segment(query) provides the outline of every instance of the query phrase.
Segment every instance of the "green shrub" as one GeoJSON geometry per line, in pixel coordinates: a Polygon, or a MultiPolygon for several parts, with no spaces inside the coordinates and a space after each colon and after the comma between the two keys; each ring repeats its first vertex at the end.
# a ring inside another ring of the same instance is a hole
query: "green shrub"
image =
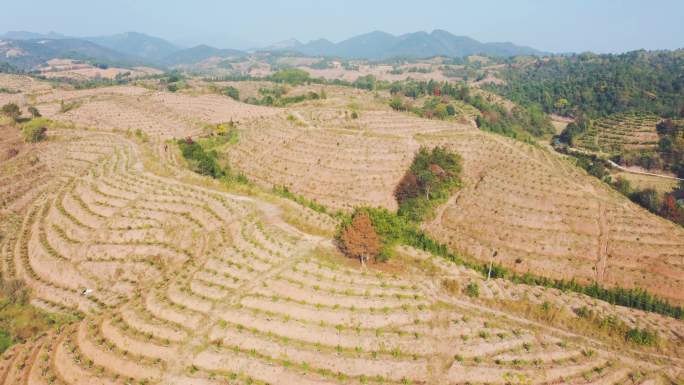
{"type": "Polygon", "coordinates": [[[51,122],[49,120],[41,118],[37,118],[39,119],[34,119],[26,123],[22,126],[22,134],[24,138],[25,142],[32,143],[38,142],[44,140],[46,137],[47,128],[51,122]]]}
{"type": "Polygon", "coordinates": [[[393,110],[398,111],[405,111],[406,109],[405,105],[404,104],[401,99],[400,99],[396,97],[390,100],[389,105],[393,110]]]}
{"type": "Polygon", "coordinates": [[[657,333],[646,329],[632,328],[627,332],[625,337],[627,341],[640,345],[647,346],[654,346],[658,343],[658,338],[657,333]]]}
{"type": "Polygon", "coordinates": [[[224,88],[222,92],[225,95],[235,100],[239,101],[239,91],[237,88],[230,86],[225,88],[224,88]]]}
{"type": "Polygon", "coordinates": [[[476,282],[472,282],[467,285],[465,290],[465,294],[472,298],[478,298],[480,293],[479,290],[479,286],[476,282]]]}
{"type": "Polygon", "coordinates": [[[1,354],[11,346],[13,342],[11,337],[8,332],[4,330],[0,330],[0,354],[1,354]]]}
{"type": "Polygon", "coordinates": [[[183,156],[189,163],[192,170],[200,174],[210,176],[214,178],[219,178],[226,175],[217,162],[217,155],[216,151],[206,152],[200,144],[189,139],[185,139],[177,141],[183,156]]]}

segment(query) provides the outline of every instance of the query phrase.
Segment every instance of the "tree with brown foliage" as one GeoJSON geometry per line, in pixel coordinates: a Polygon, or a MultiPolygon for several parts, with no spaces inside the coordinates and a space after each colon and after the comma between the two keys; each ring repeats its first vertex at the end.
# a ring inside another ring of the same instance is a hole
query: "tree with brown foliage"
{"type": "Polygon", "coordinates": [[[364,212],[359,212],[353,217],[352,221],[343,231],[341,235],[341,239],[344,251],[349,257],[358,258],[364,266],[370,257],[375,257],[380,253],[382,246],[381,240],[375,230],[368,214],[364,212]]]}
{"type": "Polygon", "coordinates": [[[395,189],[394,194],[395,199],[400,203],[408,199],[417,197],[419,193],[418,185],[418,181],[415,174],[409,170],[401,180],[395,189]]]}

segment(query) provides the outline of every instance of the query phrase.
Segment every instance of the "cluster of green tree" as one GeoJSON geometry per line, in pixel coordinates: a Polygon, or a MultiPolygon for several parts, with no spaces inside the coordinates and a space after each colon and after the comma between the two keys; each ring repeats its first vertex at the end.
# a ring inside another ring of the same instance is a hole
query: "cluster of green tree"
{"type": "Polygon", "coordinates": [[[614,182],[609,172],[606,161],[595,155],[575,152],[571,154],[574,156],[576,165],[584,169],[591,175],[603,181],[636,203],[653,213],[680,225],[684,226],[684,207],[678,203],[678,198],[684,197],[684,183],[680,183],[679,188],[667,193],[660,193],[652,188],[640,189],[632,187],[629,181],[619,176],[614,182]]]}
{"type": "Polygon", "coordinates": [[[237,88],[230,86],[223,88],[221,91],[222,94],[231,98],[237,101],[241,100],[240,99],[240,96],[239,91],[237,88]]]}
{"type": "Polygon", "coordinates": [[[678,203],[678,197],[684,196],[684,182],[680,184],[679,188],[667,193],[662,194],[655,190],[650,188],[643,189],[633,188],[628,180],[621,178],[617,178],[617,180],[611,185],[617,190],[626,196],[631,200],[653,213],[680,225],[684,227],[684,205],[678,203]]]}
{"type": "Polygon", "coordinates": [[[229,75],[214,76],[206,77],[202,78],[203,81],[210,82],[219,82],[240,81],[245,81],[262,80],[262,78],[255,77],[248,74],[227,74],[229,75]]]}
{"type": "Polygon", "coordinates": [[[334,68],[334,66],[332,62],[326,59],[324,59],[309,65],[310,68],[315,69],[323,70],[324,69],[334,68]]]}
{"type": "Polygon", "coordinates": [[[448,115],[449,98],[461,101],[477,108],[480,112],[476,122],[481,129],[511,137],[524,140],[531,140],[530,136],[539,137],[553,132],[553,127],[550,118],[537,105],[517,106],[510,111],[500,104],[487,101],[482,95],[472,93],[467,85],[463,84],[459,85],[447,82],[405,80],[392,83],[389,89],[394,96],[389,105],[396,110],[414,110],[422,116],[428,117],[435,116],[448,115]],[[417,109],[409,106],[397,97],[403,96],[415,99],[424,96],[431,95],[440,98],[442,102],[426,104],[423,109],[417,109]],[[441,104],[439,111],[433,108],[441,104]]]}
{"type": "Polygon", "coordinates": [[[398,215],[407,218],[412,221],[419,222],[428,217],[434,207],[446,201],[456,188],[460,187],[460,177],[462,169],[462,160],[458,154],[443,147],[436,147],[431,150],[422,146],[415,156],[411,166],[394,191],[394,195],[399,205],[398,215]]]}
{"type": "Polygon", "coordinates": [[[4,279],[0,273],[0,354],[16,343],[22,343],[47,330],[75,320],[75,317],[59,316],[46,313],[36,308],[29,304],[30,297],[28,288],[24,285],[23,281],[18,280],[4,279]]]}
{"type": "Polygon", "coordinates": [[[410,103],[406,103],[397,97],[393,97],[389,103],[390,107],[396,111],[409,111],[419,116],[431,119],[434,118],[443,120],[455,116],[457,112],[454,106],[447,97],[431,97],[426,100],[420,108],[410,103]]]}
{"type": "Polygon", "coordinates": [[[267,77],[267,81],[268,80],[278,83],[284,83],[294,85],[299,85],[303,84],[310,83],[312,79],[309,74],[309,73],[303,70],[295,68],[290,68],[288,69],[280,70],[267,77]]]}
{"type": "Polygon", "coordinates": [[[292,96],[286,96],[286,90],[281,87],[276,87],[274,88],[261,88],[259,91],[263,98],[250,97],[245,100],[245,103],[257,105],[283,107],[292,104],[298,103],[309,100],[314,100],[325,99],[328,97],[323,89],[318,93],[311,91],[303,94],[292,96]]]}
{"type": "Polygon", "coordinates": [[[684,178],[684,120],[680,120],[676,122],[669,118],[664,120],[657,125],[657,131],[659,136],[658,149],[659,156],[666,167],[676,174],[681,178],[684,178]]]}
{"type": "Polygon", "coordinates": [[[188,162],[191,169],[200,174],[210,176],[214,178],[226,177],[226,173],[218,163],[217,159],[218,155],[215,150],[207,151],[198,143],[189,138],[181,139],[177,142],[183,156],[188,162]]]}
{"type": "Polygon", "coordinates": [[[566,116],[576,116],[583,113],[591,117],[603,116],[624,111],[638,111],[649,112],[665,117],[684,116],[684,50],[648,52],[641,50],[618,55],[608,54],[599,55],[588,53],[537,61],[532,65],[510,65],[503,73],[505,83],[497,85],[492,84],[487,87],[522,105],[537,104],[542,106],[545,112],[551,112],[566,116]]]}
{"type": "Polygon", "coordinates": [[[371,75],[364,75],[366,76],[361,76],[356,79],[351,85],[356,88],[363,89],[371,91],[384,88],[382,87],[388,83],[386,82],[382,82],[377,80],[375,76],[371,75]]]}
{"type": "Polygon", "coordinates": [[[409,73],[419,73],[426,74],[432,72],[432,68],[428,67],[411,67],[406,70],[409,73]]]}
{"type": "Polygon", "coordinates": [[[182,155],[186,160],[190,169],[199,174],[209,176],[216,179],[220,179],[226,182],[237,182],[243,184],[249,184],[247,177],[241,173],[233,173],[225,156],[220,156],[218,149],[237,143],[238,139],[238,133],[233,123],[218,124],[214,128],[214,133],[210,136],[200,139],[196,141],[189,137],[176,141],[182,155]]]}
{"type": "Polygon", "coordinates": [[[359,69],[359,65],[351,62],[349,61],[343,61],[341,64],[343,68],[344,69],[350,71],[358,71],[359,69]]]}
{"type": "Polygon", "coordinates": [[[0,62],[0,73],[15,74],[22,73],[22,71],[9,63],[5,62],[0,62]]]}
{"type": "Polygon", "coordinates": [[[8,103],[3,105],[0,111],[2,115],[10,119],[11,123],[16,123],[20,121],[22,113],[20,107],[15,103],[8,103]]]}
{"type": "Polygon", "coordinates": [[[176,92],[179,90],[187,87],[183,74],[178,71],[172,71],[164,74],[163,76],[159,77],[159,81],[161,86],[165,87],[166,90],[170,92],[176,92]]]}
{"type": "Polygon", "coordinates": [[[591,175],[607,183],[611,183],[611,177],[607,166],[607,162],[599,157],[593,154],[577,153],[572,153],[575,163],[578,167],[582,168],[586,171],[591,175]]]}
{"type": "Polygon", "coordinates": [[[572,147],[576,145],[576,140],[589,129],[591,122],[590,120],[585,118],[583,114],[579,114],[575,119],[566,126],[558,137],[559,141],[572,147]]]}
{"type": "Polygon", "coordinates": [[[538,106],[534,105],[526,106],[516,106],[509,113],[503,105],[485,102],[483,103],[473,103],[473,105],[479,109],[481,113],[476,119],[478,127],[485,130],[514,138],[533,142],[530,137],[538,137],[553,133],[553,127],[550,119],[538,106]]]}
{"type": "Polygon", "coordinates": [[[397,215],[384,208],[361,207],[356,209],[353,214],[342,217],[338,230],[337,240],[340,240],[343,233],[353,223],[353,219],[360,215],[367,216],[370,220],[373,230],[379,237],[381,246],[372,257],[379,261],[383,261],[389,259],[392,255],[395,246],[401,244],[410,245],[440,255],[444,255],[449,254],[446,246],[438,243],[433,240],[422,231],[417,224],[405,217],[397,215]]]}
{"type": "MultiPolygon", "coordinates": [[[[131,72],[124,72],[116,75],[113,79],[100,77],[83,80],[71,78],[47,78],[40,74],[30,74],[34,78],[59,84],[66,84],[78,90],[88,89],[129,84],[135,81],[148,80],[156,80],[165,81],[165,78],[169,75],[163,74],[131,77],[131,72]]],[[[176,90],[179,88],[176,85],[176,90]]]]}
{"type": "Polygon", "coordinates": [[[20,124],[19,128],[20,128],[25,142],[30,143],[38,142],[46,139],[46,133],[48,128],[52,122],[48,119],[42,118],[38,109],[33,106],[28,106],[28,111],[31,116],[26,118],[22,118],[22,112],[19,106],[14,103],[9,103],[2,106],[0,110],[3,116],[7,117],[13,125],[20,124]]]}

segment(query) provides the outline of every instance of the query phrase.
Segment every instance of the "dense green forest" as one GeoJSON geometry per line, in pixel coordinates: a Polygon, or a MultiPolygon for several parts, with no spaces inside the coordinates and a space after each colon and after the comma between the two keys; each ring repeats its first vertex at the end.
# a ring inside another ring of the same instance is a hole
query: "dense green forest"
{"type": "Polygon", "coordinates": [[[488,85],[487,88],[523,105],[540,105],[546,112],[569,116],[584,114],[590,117],[596,117],[626,111],[650,112],[663,117],[684,116],[684,50],[650,52],[641,50],[618,55],[586,53],[564,57],[556,57],[538,60],[531,64],[521,65],[510,65],[501,73],[506,83],[499,85],[488,85]]]}

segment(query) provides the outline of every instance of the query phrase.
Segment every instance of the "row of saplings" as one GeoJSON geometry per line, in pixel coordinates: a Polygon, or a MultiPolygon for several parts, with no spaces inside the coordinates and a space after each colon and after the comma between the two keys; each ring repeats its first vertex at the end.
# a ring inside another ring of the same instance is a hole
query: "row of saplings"
{"type": "Polygon", "coordinates": [[[430,149],[423,147],[417,152],[410,168],[397,186],[394,194],[400,208],[395,214],[386,209],[365,207],[357,208],[353,214],[343,218],[337,236],[339,247],[347,256],[359,259],[364,266],[371,258],[377,261],[385,261],[391,256],[395,245],[406,244],[435,252],[444,250],[435,250],[444,246],[433,241],[419,229],[419,223],[432,215],[434,207],[445,202],[460,185],[461,165],[461,156],[445,147],[437,147],[430,149]]]}
{"type": "Polygon", "coordinates": [[[0,111],[2,115],[9,119],[12,125],[19,125],[24,139],[26,142],[33,143],[41,141],[45,139],[48,126],[49,126],[49,120],[43,118],[37,108],[29,105],[28,110],[30,117],[24,118],[20,107],[15,103],[9,103],[4,105],[3,105],[0,111]]]}

